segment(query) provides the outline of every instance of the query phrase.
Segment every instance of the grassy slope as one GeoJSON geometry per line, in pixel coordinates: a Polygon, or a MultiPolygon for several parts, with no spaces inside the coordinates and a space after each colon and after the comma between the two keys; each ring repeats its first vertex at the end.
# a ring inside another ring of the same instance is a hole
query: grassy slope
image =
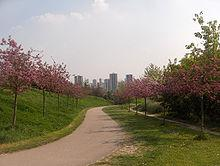
{"type": "Polygon", "coordinates": [[[208,166],[215,166],[220,165],[220,138],[214,136],[208,135],[209,139],[205,141],[197,141],[193,140],[194,136],[199,133],[192,130],[181,127],[174,124],[168,123],[164,126],[161,126],[161,121],[151,118],[146,118],[140,115],[134,115],[134,113],[129,112],[125,110],[121,110],[116,107],[114,108],[109,108],[105,110],[110,116],[114,119],[132,136],[133,140],[133,144],[138,147],[139,150],[133,155],[124,154],[115,156],[106,163],[107,165],[122,166],[150,165],[157,166],[171,165],[180,166],[208,166]]]}
{"type": "Polygon", "coordinates": [[[92,107],[97,106],[108,105],[108,102],[103,99],[89,96],[84,99],[80,100],[79,107],[76,109],[73,100],[69,100],[69,106],[67,109],[67,97],[65,96],[60,97],[60,111],[58,111],[57,106],[57,96],[53,94],[47,94],[46,101],[46,114],[44,118],[42,115],[42,96],[41,91],[35,89],[27,92],[19,96],[18,101],[18,107],[17,116],[16,129],[14,130],[11,129],[11,118],[12,110],[13,96],[7,91],[0,91],[0,153],[2,145],[3,144],[16,142],[18,141],[40,136],[44,136],[51,132],[59,130],[67,126],[79,115],[84,108],[92,107]]]}

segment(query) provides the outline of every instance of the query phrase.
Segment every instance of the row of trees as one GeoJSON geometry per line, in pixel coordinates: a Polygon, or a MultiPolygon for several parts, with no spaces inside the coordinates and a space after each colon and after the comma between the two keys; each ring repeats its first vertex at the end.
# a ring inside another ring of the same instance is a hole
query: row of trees
{"type": "MultiPolygon", "coordinates": [[[[217,21],[211,21],[206,24],[203,18],[203,13],[201,12],[200,14],[196,14],[194,20],[196,22],[201,26],[201,32],[196,32],[195,37],[202,42],[196,45],[192,43],[186,47],[189,51],[179,64],[175,60],[174,63],[169,63],[167,67],[164,71],[164,76],[163,83],[165,87],[163,95],[163,101],[169,109],[174,109],[173,102],[169,100],[173,98],[176,103],[179,103],[178,100],[182,102],[185,100],[185,112],[190,112],[190,110],[194,109],[194,113],[200,114],[201,118],[201,132],[204,128],[204,110],[212,111],[217,110],[217,105],[219,105],[220,99],[220,51],[219,47],[220,45],[219,41],[220,27],[217,23],[217,21]],[[198,105],[198,101],[200,101],[200,106],[198,105]],[[206,105],[204,105],[204,101],[206,101],[206,105]],[[209,107],[210,104],[213,107],[209,107]]],[[[219,115],[219,112],[216,113],[219,115]]]]}
{"type": "Polygon", "coordinates": [[[145,116],[147,112],[147,98],[158,96],[161,94],[163,86],[159,83],[148,77],[143,77],[145,78],[136,79],[134,80],[121,85],[118,89],[114,94],[114,97],[116,101],[116,103],[121,104],[125,103],[129,103],[129,111],[130,109],[130,104],[133,99],[135,99],[136,107],[137,105],[137,100],[141,98],[145,99],[144,100],[145,116]]]}
{"type": "Polygon", "coordinates": [[[46,91],[53,92],[57,94],[58,98],[58,111],[59,109],[59,98],[61,94],[67,95],[68,97],[72,97],[78,99],[84,95],[83,89],[78,85],[74,85],[69,79],[70,75],[66,68],[66,65],[62,64],[57,64],[55,61],[51,66],[42,60],[42,56],[36,53],[36,51],[32,50],[25,51],[21,45],[17,44],[15,40],[10,37],[7,40],[3,38],[0,43],[0,87],[2,88],[9,89],[13,93],[14,97],[13,111],[12,118],[12,126],[14,127],[16,123],[17,99],[18,95],[32,87],[38,88],[38,89],[42,90],[42,108],[43,116],[45,115],[45,111],[46,91]]]}
{"type": "Polygon", "coordinates": [[[164,107],[168,110],[177,111],[181,108],[180,113],[183,114],[190,112],[201,116],[201,130],[203,133],[204,125],[204,109],[211,111],[218,110],[217,114],[219,115],[220,93],[220,53],[219,44],[220,25],[217,24],[217,21],[212,21],[205,23],[201,12],[200,14],[196,14],[194,20],[195,22],[199,23],[202,32],[196,32],[195,37],[201,40],[201,43],[197,44],[192,43],[186,47],[189,51],[183,59],[178,63],[176,59],[168,64],[163,70],[152,64],[145,69],[145,77],[126,84],[121,90],[116,92],[116,96],[126,99],[128,103],[131,98],[144,98],[145,102],[145,116],[146,114],[146,97],[152,97],[160,100],[164,107]],[[200,105],[198,105],[198,101],[200,101],[200,105]],[[206,104],[204,106],[204,100],[206,104]],[[182,107],[183,104],[185,108],[182,107]]]}

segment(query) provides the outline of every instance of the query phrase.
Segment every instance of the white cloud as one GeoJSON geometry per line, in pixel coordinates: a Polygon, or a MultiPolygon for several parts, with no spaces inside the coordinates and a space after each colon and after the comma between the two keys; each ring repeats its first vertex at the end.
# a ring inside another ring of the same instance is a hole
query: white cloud
{"type": "Polygon", "coordinates": [[[94,9],[95,12],[103,12],[108,10],[109,8],[109,4],[105,1],[107,0],[93,0],[93,4],[92,5],[94,9]]]}
{"type": "Polygon", "coordinates": [[[13,27],[10,29],[10,32],[18,31],[23,29],[23,26],[19,25],[17,25],[13,27]]]}
{"type": "Polygon", "coordinates": [[[31,18],[32,21],[36,21],[40,23],[53,23],[51,24],[62,23],[67,21],[76,20],[82,20],[89,16],[87,14],[83,15],[82,13],[76,12],[71,12],[67,14],[59,14],[51,13],[47,13],[37,16],[31,18]]]}
{"type": "Polygon", "coordinates": [[[71,11],[70,16],[76,18],[80,20],[83,20],[86,16],[78,12],[72,12],[71,11]]]}

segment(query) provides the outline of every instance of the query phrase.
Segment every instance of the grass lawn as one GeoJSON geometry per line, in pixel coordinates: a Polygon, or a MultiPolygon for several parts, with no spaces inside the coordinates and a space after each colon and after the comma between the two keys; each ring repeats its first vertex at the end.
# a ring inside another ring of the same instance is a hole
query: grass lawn
{"type": "Polygon", "coordinates": [[[192,140],[198,132],[185,128],[176,125],[171,123],[166,123],[166,126],[161,126],[161,121],[157,120],[153,118],[145,117],[141,115],[136,115],[132,112],[128,112],[127,110],[123,110],[118,107],[111,107],[104,110],[108,114],[121,125],[124,130],[131,136],[132,149],[137,149],[132,153],[120,153],[112,156],[96,164],[97,165],[129,166],[138,166],[142,165],[155,166],[220,166],[220,137],[209,135],[207,135],[209,140],[201,141],[192,140]]]}
{"type": "MultiPolygon", "coordinates": [[[[42,112],[42,93],[38,90],[34,89],[18,96],[18,101],[17,120],[15,129],[12,129],[11,126],[13,102],[13,96],[9,92],[5,90],[0,92],[0,153],[11,151],[4,148],[8,146],[7,145],[21,141],[38,138],[35,142],[36,146],[40,140],[43,141],[45,136],[45,139],[52,138],[51,141],[63,136],[66,134],[71,132],[70,129],[66,130],[61,133],[56,133],[54,138],[52,132],[58,131],[69,125],[73,120],[77,119],[77,126],[82,120],[86,111],[82,112],[83,109],[91,107],[107,105],[109,104],[105,99],[90,96],[80,100],[78,108],[75,107],[73,100],[69,100],[69,105],[67,108],[67,96],[60,96],[60,108],[58,112],[57,105],[57,95],[46,93],[46,110],[45,117],[43,117],[42,112]],[[48,133],[50,135],[48,138],[48,133]],[[40,137],[43,139],[39,139],[40,137]]],[[[49,140],[45,142],[43,143],[49,142],[49,140]]]]}

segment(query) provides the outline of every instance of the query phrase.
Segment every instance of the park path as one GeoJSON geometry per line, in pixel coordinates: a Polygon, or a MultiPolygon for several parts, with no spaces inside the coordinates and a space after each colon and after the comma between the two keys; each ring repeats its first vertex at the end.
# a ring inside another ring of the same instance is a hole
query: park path
{"type": "Polygon", "coordinates": [[[84,166],[94,162],[100,159],[109,154],[117,148],[123,141],[125,135],[121,129],[116,122],[111,119],[107,114],[103,112],[101,107],[88,110],[84,122],[71,134],[57,141],[35,148],[9,154],[0,155],[0,166],[84,166]]]}

